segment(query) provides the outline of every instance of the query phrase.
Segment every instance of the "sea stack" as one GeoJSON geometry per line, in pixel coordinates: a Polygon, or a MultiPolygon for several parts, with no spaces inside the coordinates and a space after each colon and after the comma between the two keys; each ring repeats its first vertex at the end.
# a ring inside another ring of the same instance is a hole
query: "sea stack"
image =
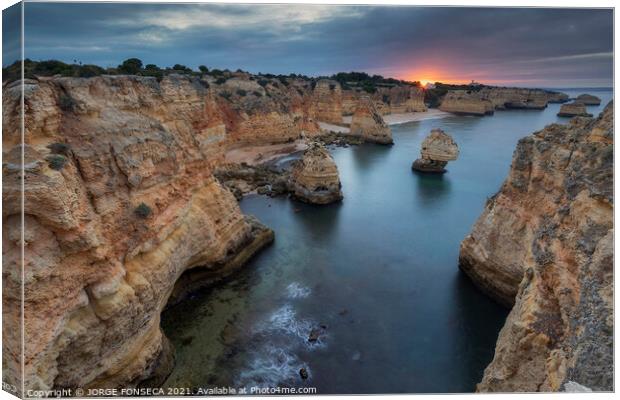
{"type": "Polygon", "coordinates": [[[612,369],[614,349],[613,326],[613,247],[614,225],[613,149],[614,145],[613,106],[611,102],[597,119],[576,119],[567,124],[551,124],[544,129],[520,140],[514,153],[511,169],[499,192],[487,200],[484,211],[461,244],[459,260],[461,269],[485,292],[498,301],[512,308],[498,339],[493,360],[486,369],[476,391],[485,392],[513,392],[560,391],[569,380],[596,391],[612,391],[614,379],[612,369]]]}
{"type": "Polygon", "coordinates": [[[353,115],[350,129],[351,135],[362,137],[365,141],[381,144],[393,144],[391,130],[377,110],[372,100],[368,97],[364,96],[360,100],[358,105],[353,115]]]}
{"type": "Polygon", "coordinates": [[[342,200],[341,184],[337,167],[332,157],[325,147],[321,144],[316,142],[312,142],[304,153],[302,158],[295,163],[291,171],[290,182],[290,187],[293,197],[305,202],[315,204],[327,204],[342,200]]]}
{"type": "Polygon", "coordinates": [[[578,102],[582,103],[586,105],[596,105],[596,106],[600,105],[601,101],[601,99],[595,96],[588,94],[581,94],[576,98],[576,102],[578,102]]]}
{"type": "Polygon", "coordinates": [[[576,101],[571,103],[565,104],[562,105],[557,115],[561,117],[573,117],[577,116],[588,117],[592,117],[592,114],[588,114],[585,104],[581,102],[576,101]]]}
{"type": "Polygon", "coordinates": [[[448,161],[452,161],[457,159],[459,152],[458,146],[454,141],[452,137],[440,129],[433,129],[428,137],[426,137],[422,143],[421,153],[421,157],[413,162],[412,169],[423,172],[442,173],[446,172],[445,167],[448,161]]]}

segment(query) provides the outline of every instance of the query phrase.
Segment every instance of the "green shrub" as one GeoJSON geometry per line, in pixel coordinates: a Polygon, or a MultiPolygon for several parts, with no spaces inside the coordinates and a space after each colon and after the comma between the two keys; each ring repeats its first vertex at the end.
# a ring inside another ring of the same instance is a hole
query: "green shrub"
{"type": "Polygon", "coordinates": [[[86,65],[79,67],[77,70],[77,76],[80,77],[88,78],[101,75],[105,73],[104,69],[96,65],[86,65]]]}
{"type": "Polygon", "coordinates": [[[268,83],[269,85],[269,80],[263,79],[259,79],[257,83],[263,87],[266,87],[268,83]]]}
{"type": "Polygon", "coordinates": [[[155,77],[159,83],[163,78],[164,74],[164,71],[154,64],[147,64],[144,69],[143,71],[142,69],[141,75],[155,77]]]}
{"type": "Polygon", "coordinates": [[[205,65],[201,65],[197,68],[199,68],[200,72],[205,73],[205,74],[209,72],[209,70],[205,65]]]}
{"type": "Polygon", "coordinates": [[[242,97],[247,95],[247,91],[242,89],[238,89],[236,92],[239,96],[243,96],[242,97]]]}
{"type": "Polygon", "coordinates": [[[63,169],[68,160],[64,155],[58,154],[51,154],[53,155],[49,155],[46,159],[48,161],[48,165],[50,168],[58,171],[63,169]]]}
{"type": "Polygon", "coordinates": [[[149,216],[152,212],[151,208],[146,204],[142,202],[135,208],[134,213],[134,214],[140,218],[145,219],[149,217],[149,216]]]}
{"type": "Polygon", "coordinates": [[[227,78],[221,77],[217,79],[215,83],[218,84],[224,84],[227,80],[227,78]]]}
{"type": "Polygon", "coordinates": [[[117,68],[120,73],[134,75],[140,72],[143,64],[141,60],[137,58],[129,58],[120,65],[117,68]]]}
{"type": "Polygon", "coordinates": [[[262,97],[263,95],[262,93],[258,91],[254,91],[253,94],[258,97],[262,97]]]}
{"type": "Polygon", "coordinates": [[[59,97],[58,104],[62,111],[73,111],[76,105],[76,103],[74,99],[70,96],[64,93],[62,93],[59,97]]]}
{"type": "Polygon", "coordinates": [[[231,100],[230,99],[232,95],[233,94],[227,91],[223,91],[225,92],[220,92],[219,95],[227,100],[231,100]]]}
{"type": "Polygon", "coordinates": [[[50,150],[52,154],[58,154],[66,156],[70,155],[69,154],[71,149],[69,145],[64,143],[56,142],[48,145],[47,148],[50,149],[50,150]]]}

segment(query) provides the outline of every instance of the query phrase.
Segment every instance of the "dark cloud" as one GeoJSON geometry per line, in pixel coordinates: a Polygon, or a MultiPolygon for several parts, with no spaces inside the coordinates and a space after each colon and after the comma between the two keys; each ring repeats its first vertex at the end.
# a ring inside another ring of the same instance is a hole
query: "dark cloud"
{"type": "MultiPolygon", "coordinates": [[[[203,64],[213,67],[279,73],[327,74],[345,70],[360,70],[411,79],[422,78],[439,78],[454,80],[476,79],[484,82],[557,86],[603,86],[612,84],[613,68],[613,15],[611,9],[479,8],[444,8],[388,6],[384,7],[288,5],[112,4],[25,3],[26,57],[34,59],[57,59],[112,66],[129,57],[138,57],[149,63],[167,66],[179,63],[194,67],[203,64]]],[[[5,51],[4,64],[11,61],[5,51]]]]}

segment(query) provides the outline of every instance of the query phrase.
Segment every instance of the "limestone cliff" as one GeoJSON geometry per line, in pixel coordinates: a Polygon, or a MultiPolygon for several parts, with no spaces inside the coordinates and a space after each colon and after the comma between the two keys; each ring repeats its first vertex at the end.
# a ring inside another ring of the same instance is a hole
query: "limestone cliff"
{"type": "Polygon", "coordinates": [[[456,90],[454,91],[449,91],[443,98],[439,108],[442,111],[458,114],[475,115],[480,116],[493,114],[494,110],[494,106],[491,101],[483,97],[479,94],[480,93],[462,90],[456,90]]]}
{"type": "Polygon", "coordinates": [[[361,89],[353,89],[343,90],[342,97],[342,110],[344,115],[352,115],[359,106],[363,99],[368,97],[373,101],[378,112],[382,115],[397,113],[422,112],[427,110],[424,100],[424,91],[419,87],[411,85],[401,85],[403,86],[379,87],[375,93],[370,94],[361,89]]]}
{"type": "Polygon", "coordinates": [[[340,84],[336,81],[332,80],[322,79],[317,82],[312,94],[312,105],[314,118],[319,121],[335,124],[341,124],[342,122],[343,109],[342,102],[342,92],[340,84]]]}
{"type": "Polygon", "coordinates": [[[325,147],[317,142],[310,144],[300,160],[296,161],[290,173],[290,189],[293,196],[298,199],[309,203],[320,204],[326,204],[342,200],[343,196],[341,190],[341,185],[337,167],[333,159],[325,147]]]}
{"type": "Polygon", "coordinates": [[[359,102],[357,109],[353,115],[350,130],[350,135],[360,137],[364,140],[370,142],[382,144],[393,144],[391,130],[377,110],[373,101],[368,97],[364,97],[359,102]]]}
{"type": "Polygon", "coordinates": [[[596,390],[613,390],[613,105],[609,104],[597,119],[576,118],[566,125],[553,124],[519,142],[515,151],[509,176],[498,193],[487,201],[485,210],[461,245],[460,266],[480,288],[499,301],[513,307],[497,341],[494,359],[486,369],[482,381],[478,386],[478,391],[562,391],[566,383],[571,382],[596,390]]]}
{"type": "Polygon", "coordinates": [[[550,91],[539,89],[533,89],[483,86],[476,90],[451,90],[444,97],[440,106],[441,110],[454,113],[461,114],[479,115],[492,114],[494,110],[517,109],[527,109],[540,110],[546,108],[548,103],[552,102],[557,103],[562,103],[568,101],[568,95],[563,93],[550,91]]]}
{"type": "MultiPolygon", "coordinates": [[[[19,327],[21,299],[20,223],[21,168],[25,170],[24,229],[25,261],[24,334],[26,339],[24,381],[27,389],[62,387],[113,387],[138,385],[144,379],[164,376],[171,363],[169,348],[159,326],[160,314],[177,279],[188,269],[199,268],[209,271],[213,279],[229,274],[274,237],[271,231],[243,216],[233,195],[213,178],[212,169],[220,162],[225,147],[240,140],[251,142],[257,128],[274,140],[301,135],[301,126],[280,111],[286,105],[275,100],[247,99],[253,105],[231,105],[219,88],[196,77],[168,75],[160,83],[154,78],[130,76],[103,76],[92,78],[45,78],[25,81],[25,163],[21,165],[21,136],[19,119],[20,81],[5,86],[3,100],[3,315],[5,326],[19,327]]],[[[20,387],[20,329],[5,329],[3,345],[5,380],[20,387]]]]}

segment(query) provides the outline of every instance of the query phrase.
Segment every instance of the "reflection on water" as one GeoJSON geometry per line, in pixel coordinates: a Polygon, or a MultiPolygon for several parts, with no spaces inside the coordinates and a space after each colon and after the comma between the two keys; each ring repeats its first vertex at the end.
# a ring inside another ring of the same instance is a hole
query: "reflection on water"
{"type": "MultiPolygon", "coordinates": [[[[506,176],[517,140],[557,120],[558,104],[541,111],[513,110],[482,118],[455,116],[393,126],[394,146],[368,145],[331,149],[342,179],[344,202],[323,207],[308,205],[283,198],[249,196],[240,203],[244,212],[255,215],[276,231],[276,241],[230,281],[171,308],[163,315],[162,326],[177,350],[177,366],[165,384],[178,387],[239,386],[315,386],[319,393],[472,392],[493,355],[495,340],[508,311],[481,294],[457,267],[459,245],[484,207],[486,198],[496,193],[506,176]],[[449,163],[445,175],[426,175],[412,172],[411,163],[418,157],[422,140],[434,128],[440,128],[451,134],[460,147],[459,159],[449,163]],[[308,374],[303,380],[301,368],[308,374]]],[[[596,92],[603,100],[601,107],[588,107],[596,115],[611,96],[611,92],[596,92]]]]}

